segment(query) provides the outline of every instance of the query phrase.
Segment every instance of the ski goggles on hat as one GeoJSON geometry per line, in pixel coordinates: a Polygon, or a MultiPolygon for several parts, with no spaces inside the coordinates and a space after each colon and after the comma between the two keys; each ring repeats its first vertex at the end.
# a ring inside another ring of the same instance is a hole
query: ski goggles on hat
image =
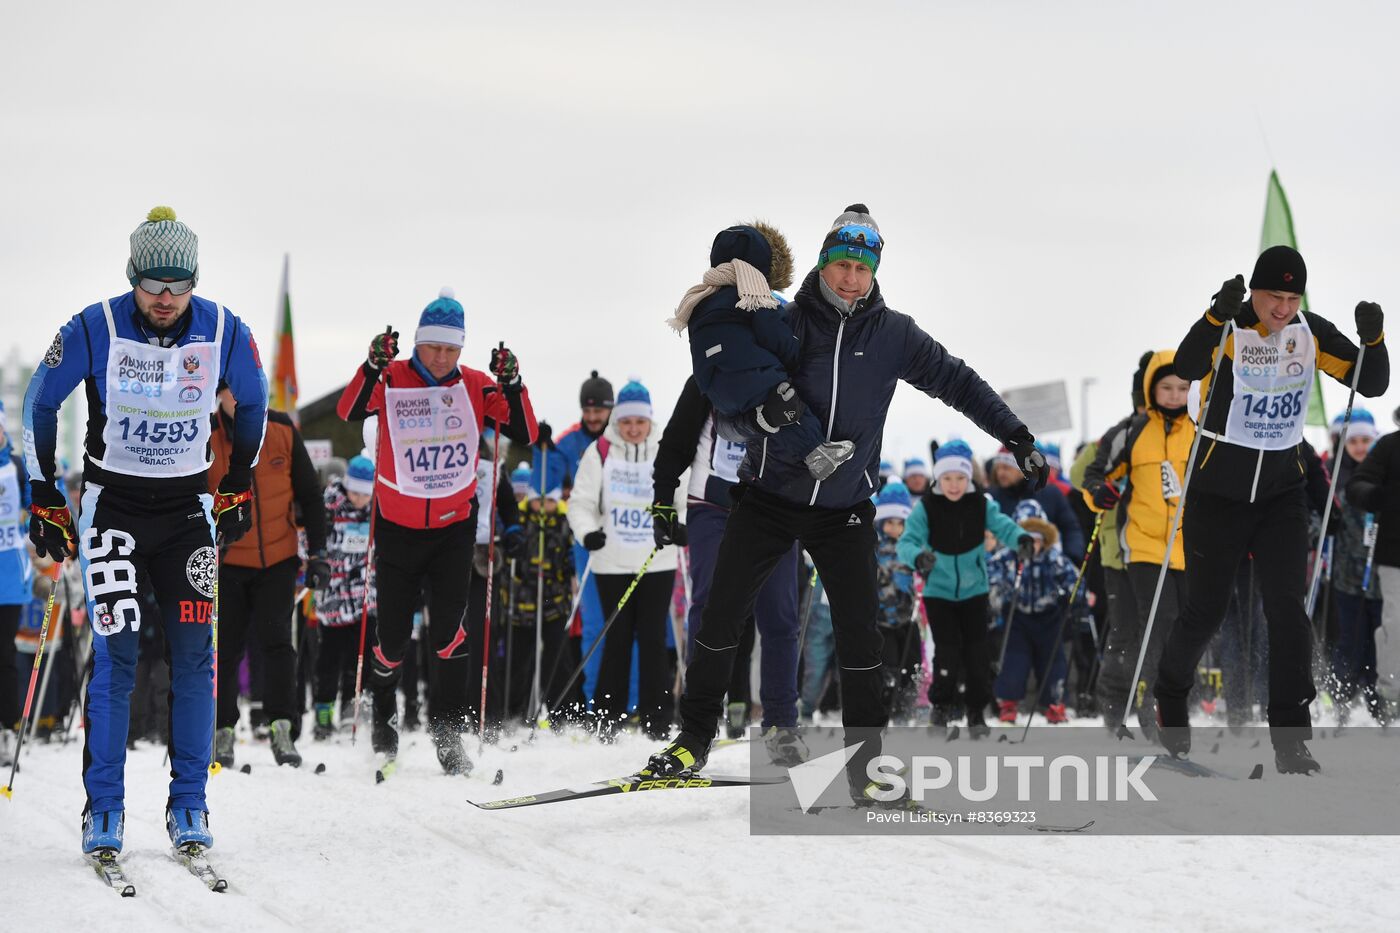
{"type": "Polygon", "coordinates": [[[152,278],[142,277],[137,281],[138,288],[156,297],[168,290],[172,296],[184,295],[192,290],[194,286],[194,278],[167,282],[152,278]]]}
{"type": "Polygon", "coordinates": [[[883,241],[878,231],[868,225],[856,224],[848,224],[829,233],[824,242],[824,247],[819,258],[818,268],[823,268],[830,263],[846,259],[857,261],[867,266],[874,272],[879,264],[879,253],[883,246],[883,241]]]}

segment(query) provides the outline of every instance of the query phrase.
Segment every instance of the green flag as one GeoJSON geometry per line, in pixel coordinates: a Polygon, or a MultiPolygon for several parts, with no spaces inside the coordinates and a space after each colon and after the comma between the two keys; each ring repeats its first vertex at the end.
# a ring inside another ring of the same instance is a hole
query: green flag
{"type": "MultiPolygon", "coordinates": [[[[1260,252],[1273,246],[1286,245],[1297,249],[1297,244],[1291,210],[1276,171],[1270,171],[1260,246],[1260,252]]],[[[1305,423],[1310,426],[1329,427],[1323,401],[1320,371],[1315,371],[1314,384],[1311,394],[1305,423]]],[[[1308,305],[1306,294],[1302,297],[1301,308],[1306,310],[1308,305]]]]}

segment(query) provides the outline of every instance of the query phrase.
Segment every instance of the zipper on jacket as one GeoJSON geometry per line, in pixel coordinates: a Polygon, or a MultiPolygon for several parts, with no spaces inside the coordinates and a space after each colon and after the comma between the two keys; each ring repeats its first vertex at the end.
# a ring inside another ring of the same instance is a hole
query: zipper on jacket
{"type": "Polygon", "coordinates": [[[257,507],[260,500],[257,487],[256,473],[254,472],[251,478],[253,497],[254,522],[257,529],[259,564],[260,568],[267,568],[262,530],[262,509],[257,507]]]}
{"type": "Polygon", "coordinates": [[[765,472],[768,443],[768,439],[766,436],[763,440],[762,450],[760,464],[757,478],[762,479],[765,472]]]}
{"type": "MultiPolygon", "coordinates": [[[[826,439],[829,443],[834,427],[834,420],[837,404],[839,385],[839,357],[845,324],[849,316],[842,316],[839,324],[833,356],[831,402],[826,435],[826,439]]],[[[814,485],[813,492],[808,506],[814,506],[818,496],[822,481],[818,480],[814,485]]]]}

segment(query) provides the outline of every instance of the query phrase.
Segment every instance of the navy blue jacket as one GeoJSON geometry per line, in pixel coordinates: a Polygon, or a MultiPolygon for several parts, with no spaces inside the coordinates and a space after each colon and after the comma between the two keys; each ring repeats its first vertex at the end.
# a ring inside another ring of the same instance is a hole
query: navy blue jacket
{"type": "Polygon", "coordinates": [[[1082,560],[1085,548],[1085,539],[1083,529],[1068,500],[1055,485],[1048,485],[1032,494],[1028,482],[1022,481],[1008,488],[1002,488],[993,484],[990,494],[1002,511],[1009,516],[1014,516],[1017,504],[1026,499],[1035,499],[1043,507],[1048,521],[1055,525],[1060,534],[1064,553],[1073,561],[1082,560]]]}
{"type": "Polygon", "coordinates": [[[692,367],[699,389],[719,412],[733,416],[752,410],[763,402],[774,387],[786,380],[798,362],[798,343],[787,323],[782,309],[761,309],[750,312],[736,306],[740,296],[736,288],[726,285],[704,300],[693,310],[687,326],[692,358],[692,367]]]}
{"type": "Polygon", "coordinates": [[[884,425],[897,382],[902,380],[964,414],[981,429],[1004,442],[1024,426],[979,375],[920,328],[912,318],[886,307],[877,283],[851,314],[845,315],[821,296],[818,273],[814,269],[805,279],[793,303],[786,307],[788,322],[798,340],[800,357],[792,380],[805,404],[819,415],[831,439],[854,441],[856,452],[828,481],[814,482],[801,460],[787,458],[761,439],[752,438],[739,476],[743,481],[795,503],[835,509],[849,508],[868,499],[877,487],[884,425]]]}

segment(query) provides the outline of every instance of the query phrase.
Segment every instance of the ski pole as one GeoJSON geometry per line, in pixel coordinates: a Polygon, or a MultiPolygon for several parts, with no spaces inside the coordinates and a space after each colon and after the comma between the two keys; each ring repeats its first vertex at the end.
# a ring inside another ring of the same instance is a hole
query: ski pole
{"type": "Polygon", "coordinates": [[[514,622],[513,618],[516,565],[516,558],[511,558],[508,568],[508,576],[505,607],[503,613],[505,629],[504,688],[502,722],[507,725],[510,721],[511,707],[512,649],[514,622]]]}
{"type": "MultiPolygon", "coordinates": [[[[580,578],[576,593],[569,613],[566,617],[564,625],[567,632],[581,606],[589,576],[592,570],[591,560],[585,567],[583,574],[580,578]]],[[[562,644],[555,653],[549,676],[543,680],[543,689],[547,689],[549,685],[553,683],[564,655],[564,649],[562,644]]],[[[532,697],[532,701],[537,705],[531,708],[535,714],[532,727],[538,726],[541,711],[540,700],[532,697]]]]}
{"type": "Polygon", "coordinates": [[[1015,615],[1025,568],[1024,562],[1018,562],[1010,604],[1007,611],[1007,616],[995,671],[999,674],[1004,665],[1004,661],[1008,648],[1012,623],[1015,615]]]}
{"type": "Polygon", "coordinates": [[[593,643],[556,698],[555,706],[562,702],[563,698],[572,687],[574,682],[585,669],[589,661],[597,649],[603,642],[609,630],[618,618],[633,592],[647,572],[652,561],[661,548],[654,546],[646,558],[593,643]]]}
{"type": "Polygon", "coordinates": [[[802,657],[811,613],[815,599],[815,588],[818,578],[818,573],[814,564],[809,578],[806,604],[802,612],[802,617],[797,648],[797,657],[800,661],[802,657]]]}
{"type": "Polygon", "coordinates": [[[1118,738],[1134,738],[1133,734],[1126,724],[1135,696],[1160,601],[1160,597],[1170,568],[1171,557],[1178,534],[1204,426],[1207,422],[1210,402],[1214,398],[1219,368],[1225,355],[1225,344],[1231,333],[1231,326],[1223,325],[1221,335],[1212,366],[1210,383],[1201,406],[1199,425],[1196,430],[1188,456],[1187,468],[1177,505],[1173,512],[1172,524],[1142,640],[1134,674],[1131,680],[1117,734],[1118,738]]]}
{"type": "Polygon", "coordinates": [[[1363,541],[1367,548],[1367,558],[1363,573],[1362,588],[1363,595],[1367,589],[1368,591],[1372,573],[1374,556],[1378,535],[1378,527],[1373,513],[1366,513],[1363,534],[1363,541]]]}
{"type": "MultiPolygon", "coordinates": [[[[379,448],[385,439],[374,433],[374,485],[370,489],[370,536],[364,541],[364,603],[360,609],[360,651],[354,665],[354,711],[350,718],[350,744],[353,748],[356,732],[360,726],[360,697],[364,690],[364,633],[370,626],[370,575],[374,566],[374,521],[379,512],[379,448]]],[[[392,324],[383,329],[385,333],[394,333],[392,324]]]]}
{"type": "Polygon", "coordinates": [[[1052,645],[1052,652],[1043,675],[1040,679],[1036,702],[1031,709],[1021,737],[1017,741],[1023,743],[1026,739],[1037,709],[1044,700],[1046,687],[1058,653],[1063,650],[1063,634],[1071,614],[1096,543],[1105,513],[1100,511],[1097,516],[1090,539],[1086,547],[1085,555],[1081,562],[1069,599],[1061,619],[1055,639],[1052,645]]]}
{"type": "MultiPolygon", "coordinates": [[[[682,624],[681,619],[673,616],[672,620],[676,645],[678,668],[678,680],[683,681],[687,664],[687,647],[685,643],[686,626],[682,624]]],[[[685,601],[684,618],[688,620],[689,613],[692,603],[692,582],[690,578],[686,547],[677,547],[677,554],[679,569],[683,585],[685,601]]]]}
{"type": "Polygon", "coordinates": [[[62,562],[56,562],[44,573],[51,574],[51,583],[40,633],[40,640],[31,671],[14,757],[8,782],[4,787],[0,789],[0,794],[8,799],[12,798],[13,785],[19,764],[20,755],[31,714],[37,679],[42,662],[51,618],[55,604],[58,577],[61,572],[62,562]]]}
{"type": "MultiPolygon", "coordinates": [[[[1320,551],[1322,538],[1326,536],[1339,478],[1342,452],[1353,411],[1354,402],[1366,348],[1364,342],[1360,347],[1353,369],[1347,404],[1344,414],[1343,423],[1333,454],[1331,462],[1333,466],[1328,495],[1324,509],[1319,536],[1318,550],[1320,551]]],[[[1306,605],[1306,614],[1311,617],[1315,606],[1322,565],[1320,560],[1315,562],[1306,605]]]]}
{"type": "Polygon", "coordinates": [[[534,478],[540,498],[539,527],[536,573],[536,602],[534,642],[534,659],[531,698],[530,702],[532,711],[538,711],[539,705],[543,700],[543,686],[540,678],[543,655],[542,627],[543,623],[543,583],[545,538],[544,519],[545,477],[544,472],[547,467],[546,452],[542,444],[532,456],[532,464],[538,458],[538,466],[534,466],[534,478]]]}
{"type": "MultiPolygon", "coordinates": [[[[51,676],[55,662],[51,656],[50,662],[43,670],[39,683],[35,706],[36,714],[29,721],[30,740],[34,739],[38,721],[43,718],[42,712],[44,708],[51,676]]],[[[55,646],[53,650],[57,651],[62,643],[64,631],[64,617],[66,613],[57,613],[57,618],[53,624],[56,626],[54,636],[55,646]]],[[[67,603],[62,604],[66,610],[67,603]]]]}
{"type": "Polygon", "coordinates": [[[211,635],[211,650],[213,717],[211,737],[210,760],[208,770],[211,775],[217,775],[222,770],[222,766],[217,760],[216,753],[218,729],[217,725],[218,711],[218,628],[220,557],[223,540],[221,535],[216,535],[214,550],[214,567],[210,615],[211,635]]]}
{"type": "MultiPolygon", "coordinates": [[[[500,422],[496,423],[493,440],[492,482],[490,493],[487,572],[484,613],[481,686],[479,714],[479,740],[484,746],[486,717],[486,703],[489,672],[494,571],[494,560],[497,510],[496,500],[499,472],[500,422]]],[[[503,350],[505,345],[502,340],[497,347],[503,350]]]]}

